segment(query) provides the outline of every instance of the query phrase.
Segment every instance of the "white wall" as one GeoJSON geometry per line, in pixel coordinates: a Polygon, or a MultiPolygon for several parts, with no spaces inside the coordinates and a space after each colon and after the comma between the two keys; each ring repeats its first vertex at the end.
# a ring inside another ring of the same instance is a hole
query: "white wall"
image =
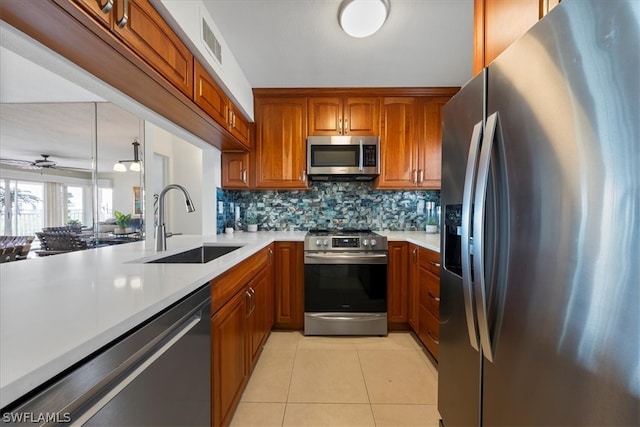
{"type": "Polygon", "coordinates": [[[192,51],[209,71],[217,82],[224,88],[236,106],[242,109],[246,116],[253,122],[253,94],[252,89],[243,72],[223,38],[214,21],[201,0],[152,0],[153,5],[172,26],[175,31],[186,36],[181,38],[190,45],[192,51]],[[202,19],[205,20],[222,46],[223,65],[219,64],[202,40],[202,19]]]}
{"type": "MultiPolygon", "coordinates": [[[[216,214],[215,210],[216,186],[220,186],[221,179],[220,150],[208,145],[195,145],[148,122],[145,125],[145,158],[152,159],[154,153],[166,156],[169,162],[168,173],[165,184],[179,184],[186,188],[194,203],[196,211],[187,214],[183,196],[178,190],[170,190],[167,194],[165,200],[165,225],[168,232],[188,234],[216,234],[216,214]]],[[[153,237],[153,193],[159,194],[161,187],[151,179],[158,176],[157,171],[153,170],[156,165],[151,161],[147,161],[145,165],[146,193],[145,198],[147,207],[147,239],[153,237]]]]}
{"type": "Polygon", "coordinates": [[[115,213],[116,209],[124,214],[132,214],[134,217],[133,204],[133,186],[141,187],[140,172],[128,171],[126,172],[100,173],[100,179],[107,179],[111,181],[113,190],[113,209],[115,213]]]}

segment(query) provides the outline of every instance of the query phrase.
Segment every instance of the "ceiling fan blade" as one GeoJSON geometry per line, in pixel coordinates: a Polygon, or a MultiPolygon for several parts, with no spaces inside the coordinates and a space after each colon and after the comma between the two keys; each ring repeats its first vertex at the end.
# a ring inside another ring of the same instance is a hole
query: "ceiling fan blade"
{"type": "Polygon", "coordinates": [[[32,169],[35,168],[40,168],[36,166],[34,162],[25,160],[13,159],[0,159],[0,163],[10,166],[14,166],[15,167],[32,169]]]}

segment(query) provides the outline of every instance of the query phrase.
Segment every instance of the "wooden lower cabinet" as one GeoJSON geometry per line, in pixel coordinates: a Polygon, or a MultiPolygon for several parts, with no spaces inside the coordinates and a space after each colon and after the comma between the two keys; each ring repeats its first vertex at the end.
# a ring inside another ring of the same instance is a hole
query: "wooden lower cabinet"
{"type": "Polygon", "coordinates": [[[291,330],[302,330],[304,322],[304,265],[303,242],[275,242],[275,249],[274,285],[275,289],[275,328],[291,330]]]}
{"type": "Polygon", "coordinates": [[[228,425],[230,421],[248,375],[248,357],[246,349],[247,345],[246,335],[247,323],[245,294],[240,292],[211,318],[212,372],[212,426],[219,426],[228,425]]]}
{"type": "Polygon", "coordinates": [[[388,278],[387,299],[387,311],[388,325],[390,330],[395,330],[402,329],[402,325],[408,323],[408,271],[407,267],[408,263],[407,257],[408,251],[408,244],[405,242],[388,242],[388,270],[387,274],[388,278]]]}
{"type": "Polygon", "coordinates": [[[230,422],[250,374],[273,325],[273,246],[264,249],[212,281],[211,353],[212,397],[212,426],[227,426],[230,422]],[[215,302],[223,299],[224,303],[215,302]]]}
{"type": "Polygon", "coordinates": [[[254,365],[259,355],[263,345],[273,325],[273,275],[271,269],[263,269],[250,283],[247,290],[248,330],[248,334],[250,338],[249,347],[249,352],[250,356],[249,363],[250,367],[254,365]]]}
{"type": "Polygon", "coordinates": [[[408,249],[408,277],[409,275],[408,284],[408,322],[411,328],[415,331],[418,329],[418,285],[419,281],[418,274],[418,255],[419,247],[414,244],[409,244],[408,249]]]}
{"type": "Polygon", "coordinates": [[[436,360],[438,360],[439,332],[440,275],[440,254],[424,248],[418,248],[417,280],[416,284],[417,302],[414,306],[417,311],[417,328],[415,328],[419,338],[436,360]]]}

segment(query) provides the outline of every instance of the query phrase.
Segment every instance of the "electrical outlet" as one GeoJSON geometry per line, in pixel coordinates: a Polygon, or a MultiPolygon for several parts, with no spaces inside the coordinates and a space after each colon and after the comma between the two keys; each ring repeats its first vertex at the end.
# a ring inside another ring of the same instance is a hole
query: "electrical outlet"
{"type": "Polygon", "coordinates": [[[420,215],[424,214],[424,210],[425,204],[423,200],[419,200],[417,204],[417,214],[420,215]]]}

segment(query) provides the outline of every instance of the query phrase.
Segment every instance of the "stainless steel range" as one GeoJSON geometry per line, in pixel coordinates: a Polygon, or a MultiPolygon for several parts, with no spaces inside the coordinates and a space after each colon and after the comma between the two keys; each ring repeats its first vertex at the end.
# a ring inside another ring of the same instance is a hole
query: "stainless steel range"
{"type": "Polygon", "coordinates": [[[368,230],[345,230],[310,230],[305,238],[304,247],[305,293],[305,310],[304,331],[305,335],[387,335],[387,238],[368,230]]]}

